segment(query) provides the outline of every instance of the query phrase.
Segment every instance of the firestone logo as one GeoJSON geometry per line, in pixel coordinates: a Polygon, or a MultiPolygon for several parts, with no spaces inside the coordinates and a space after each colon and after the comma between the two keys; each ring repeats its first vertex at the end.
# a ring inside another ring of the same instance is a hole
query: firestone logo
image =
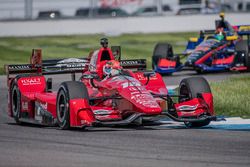
{"type": "Polygon", "coordinates": [[[37,85],[41,84],[41,79],[39,78],[29,78],[25,79],[22,79],[21,82],[23,85],[37,85]]]}

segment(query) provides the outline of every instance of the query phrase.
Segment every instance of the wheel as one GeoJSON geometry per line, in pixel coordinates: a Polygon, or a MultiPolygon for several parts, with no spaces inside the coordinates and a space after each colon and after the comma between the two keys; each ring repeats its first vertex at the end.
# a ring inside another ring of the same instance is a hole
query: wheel
{"type": "Polygon", "coordinates": [[[16,83],[13,83],[11,89],[11,93],[12,113],[14,119],[17,124],[21,124],[20,119],[19,121],[21,114],[21,96],[20,91],[16,83]]]}
{"type": "Polygon", "coordinates": [[[248,45],[246,40],[242,40],[238,42],[237,42],[235,46],[235,50],[238,51],[248,51],[248,45]]]}
{"type": "Polygon", "coordinates": [[[158,62],[161,58],[173,58],[174,56],[173,52],[172,45],[167,43],[157,43],[159,44],[155,44],[157,45],[155,46],[152,58],[152,67],[153,71],[157,66],[158,62]]]}
{"type": "MultiPolygon", "coordinates": [[[[250,51],[248,49],[248,42],[245,40],[241,40],[243,41],[238,41],[240,42],[236,43],[235,48],[236,53],[240,52],[240,53],[244,52],[246,54],[244,60],[242,61],[245,61],[245,65],[247,66],[249,72],[250,70],[250,51]]],[[[237,61],[237,57],[236,59],[233,61],[237,61]]],[[[240,56],[241,58],[241,53],[240,56]]]]}
{"type": "Polygon", "coordinates": [[[56,106],[57,118],[58,124],[60,128],[61,129],[65,130],[70,129],[70,110],[69,101],[73,99],[85,99],[89,100],[89,98],[86,86],[81,82],[69,81],[65,82],[63,82],[60,87],[57,96],[57,102],[56,106]]]}
{"type": "Polygon", "coordinates": [[[174,57],[172,46],[171,44],[165,43],[158,43],[155,47],[154,49],[153,56],[158,55],[162,56],[162,58],[169,58],[174,57]]]}
{"type": "MultiPolygon", "coordinates": [[[[182,102],[193,99],[193,98],[197,98],[199,93],[211,93],[211,90],[209,85],[206,79],[202,77],[189,77],[191,78],[187,78],[183,79],[180,83],[179,90],[180,97],[179,98],[179,102],[182,102]]],[[[206,121],[192,122],[184,122],[187,127],[200,127],[208,125],[210,122],[210,120],[204,120],[206,121]]]]}

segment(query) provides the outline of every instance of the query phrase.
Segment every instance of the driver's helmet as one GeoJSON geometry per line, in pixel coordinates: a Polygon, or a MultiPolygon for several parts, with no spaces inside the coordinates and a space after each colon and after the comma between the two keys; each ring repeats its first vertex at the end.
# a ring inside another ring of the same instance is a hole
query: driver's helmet
{"type": "Polygon", "coordinates": [[[103,72],[104,76],[113,76],[119,74],[119,73],[122,68],[123,67],[121,67],[119,62],[115,60],[113,60],[106,62],[106,63],[103,67],[103,72]]]}
{"type": "Polygon", "coordinates": [[[217,28],[215,36],[216,39],[220,41],[224,39],[223,28],[221,27],[219,28],[217,28]]]}

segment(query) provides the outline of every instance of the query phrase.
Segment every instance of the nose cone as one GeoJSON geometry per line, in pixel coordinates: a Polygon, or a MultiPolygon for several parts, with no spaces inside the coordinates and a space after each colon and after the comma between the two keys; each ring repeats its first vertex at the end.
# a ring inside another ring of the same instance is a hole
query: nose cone
{"type": "Polygon", "coordinates": [[[196,52],[192,53],[193,54],[189,55],[185,63],[185,66],[189,67],[193,67],[194,66],[196,61],[200,59],[202,56],[202,54],[200,53],[194,53],[196,52]]]}
{"type": "Polygon", "coordinates": [[[155,108],[147,108],[142,111],[142,113],[144,113],[150,115],[159,115],[162,111],[163,110],[159,107],[155,108]]]}

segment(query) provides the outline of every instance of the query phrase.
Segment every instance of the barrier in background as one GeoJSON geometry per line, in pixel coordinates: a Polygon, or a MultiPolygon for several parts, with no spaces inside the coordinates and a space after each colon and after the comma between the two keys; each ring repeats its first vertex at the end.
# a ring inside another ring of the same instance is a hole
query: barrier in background
{"type": "MultiPolygon", "coordinates": [[[[26,21],[0,22],[0,37],[13,36],[39,36],[62,35],[85,34],[93,34],[100,33],[110,35],[117,35],[125,33],[151,33],[172,32],[176,32],[197,31],[205,29],[214,29],[215,25],[215,19],[219,19],[218,15],[195,15],[191,16],[186,16],[144,17],[112,18],[114,19],[104,19],[62,20],[48,20],[30,21],[26,21]]],[[[238,25],[242,24],[249,25],[250,15],[249,13],[243,13],[241,14],[227,14],[226,19],[233,25],[238,25]]]]}

